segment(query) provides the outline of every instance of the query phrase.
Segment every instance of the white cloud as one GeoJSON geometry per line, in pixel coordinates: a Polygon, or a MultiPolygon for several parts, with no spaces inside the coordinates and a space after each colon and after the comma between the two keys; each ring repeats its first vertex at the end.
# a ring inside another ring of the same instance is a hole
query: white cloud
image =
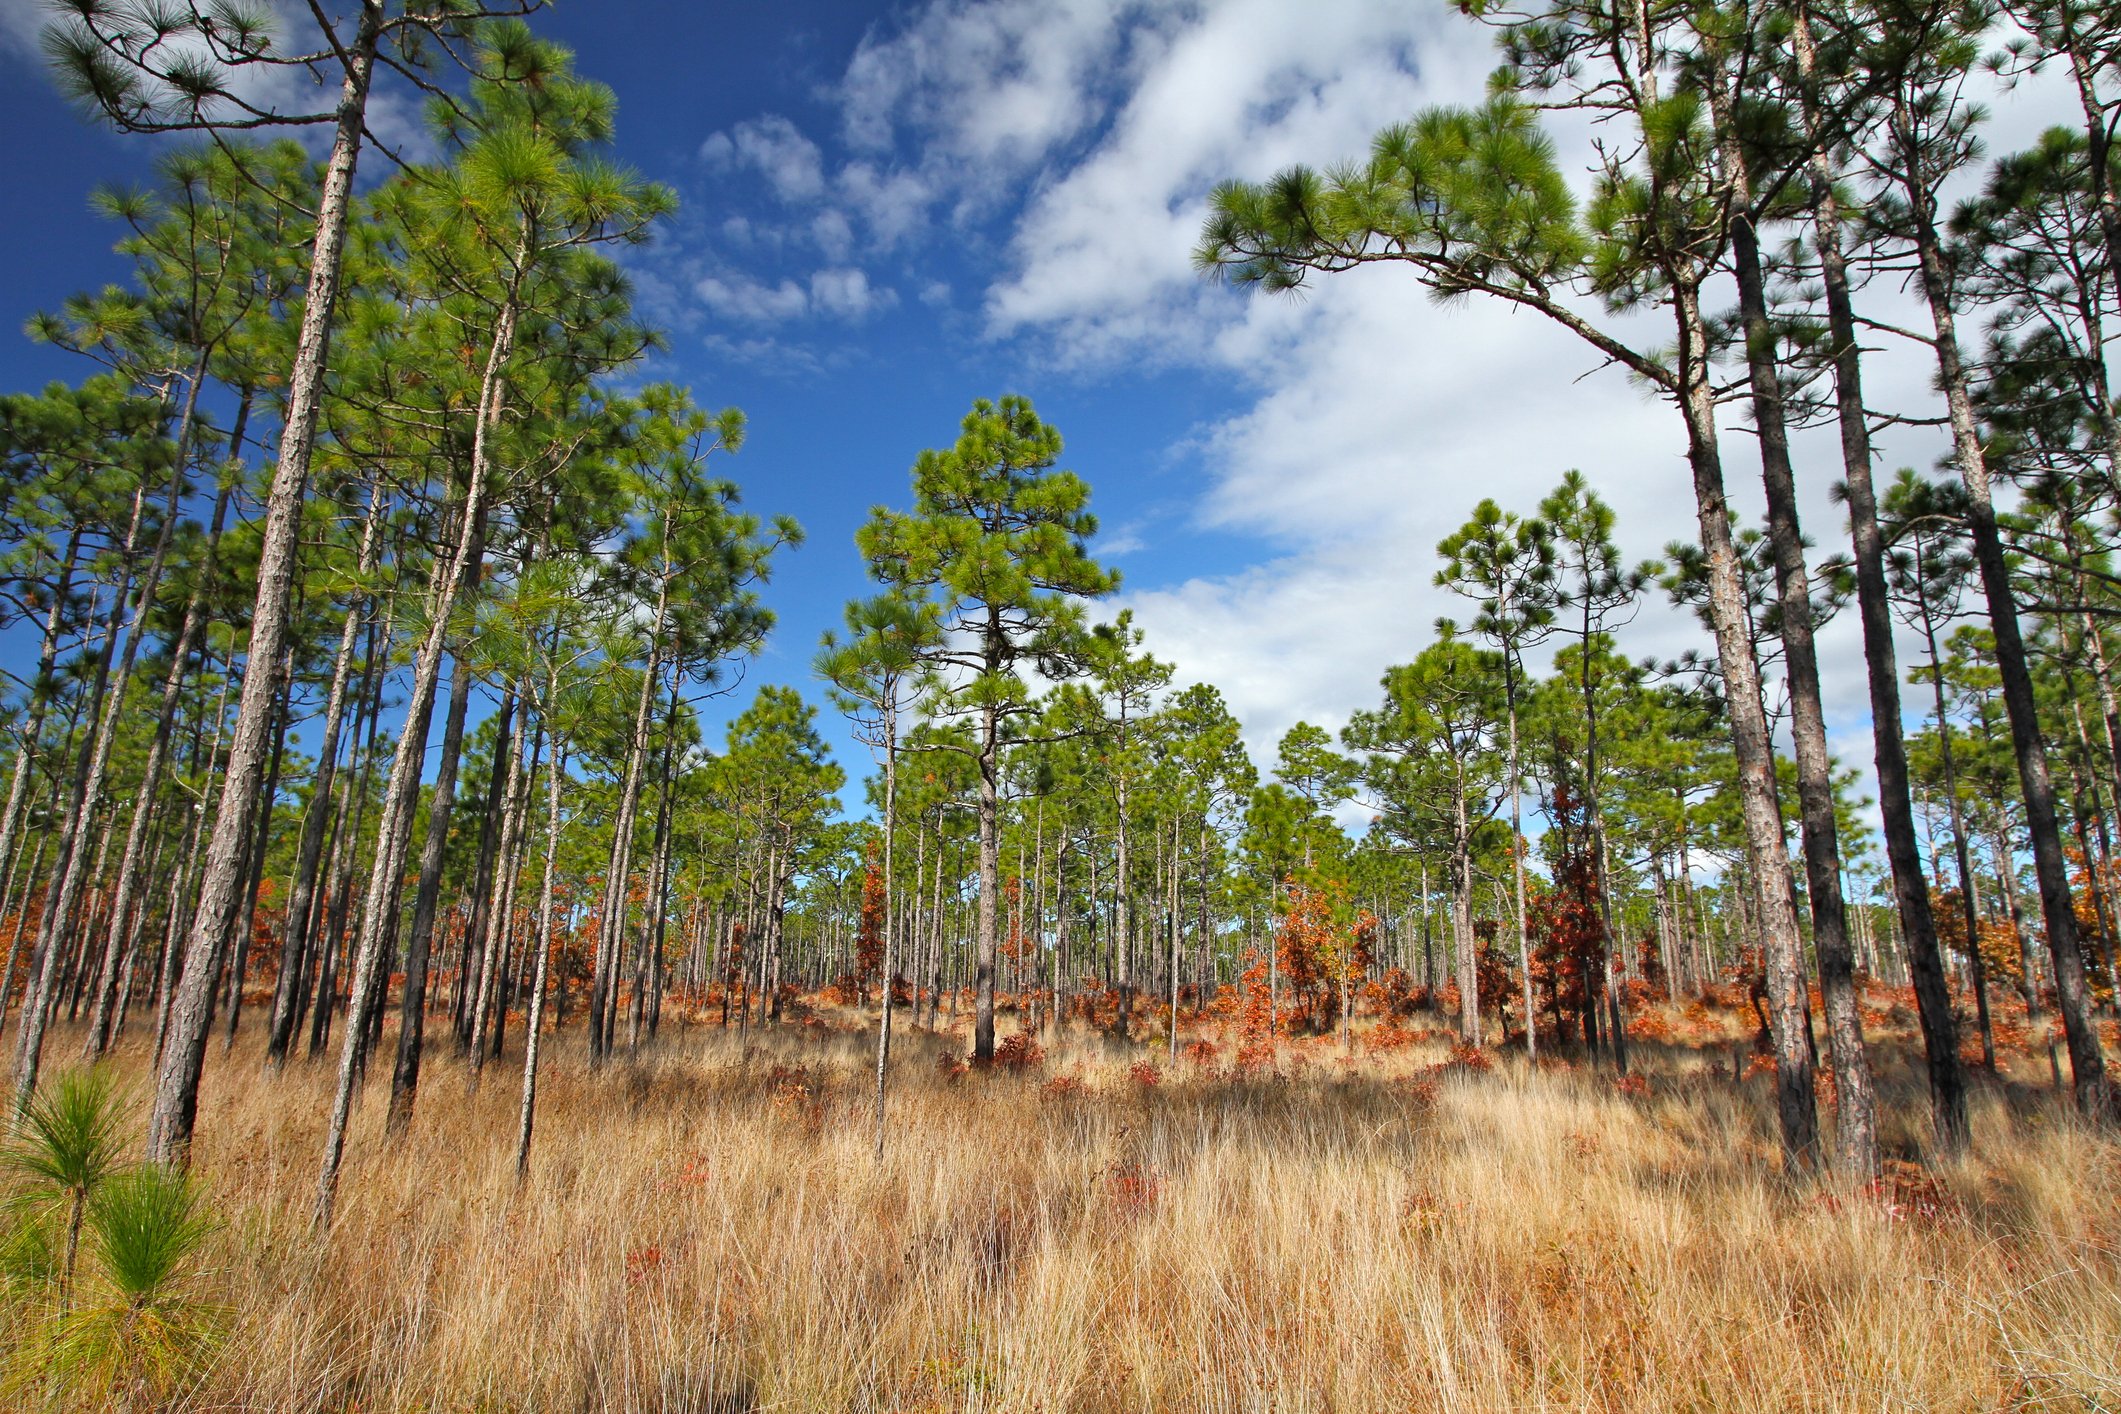
{"type": "Polygon", "coordinates": [[[919,229],[935,195],[928,181],[915,173],[899,169],[885,170],[865,161],[855,161],[842,168],[834,181],[839,195],[861,215],[876,245],[888,249],[895,246],[919,229]]]}
{"type": "Polygon", "coordinates": [[[695,295],[714,313],[729,319],[756,323],[777,322],[802,316],[809,311],[809,296],[803,287],[788,279],[769,285],[732,274],[727,276],[710,275],[701,278],[694,286],[695,295]]]}
{"type": "Polygon", "coordinates": [[[1425,102],[1474,97],[1485,64],[1484,39],[1440,12],[1386,0],[1357,0],[1329,7],[1294,7],[1271,0],[1224,0],[1163,39],[1156,57],[1118,111],[1105,138],[1085,159],[1039,189],[1016,230],[1011,248],[1014,270],[988,293],[987,314],[993,332],[1048,331],[1068,358],[1098,361],[1126,352],[1188,358],[1230,312],[1230,303],[1204,288],[1189,263],[1214,182],[1232,176],[1258,178],[1290,163],[1359,154],[1378,125],[1425,102]]]}
{"type": "Polygon", "coordinates": [[[775,283],[754,280],[734,272],[705,275],[694,282],[693,293],[712,313],[730,321],[757,324],[781,323],[811,316],[857,322],[897,304],[896,291],[871,285],[864,271],[851,267],[829,267],[815,271],[804,284],[787,277],[775,283]]]}
{"type": "Polygon", "coordinates": [[[853,245],[853,230],[845,214],[836,209],[828,209],[819,213],[811,222],[811,233],[819,248],[829,260],[845,261],[853,245]]]}
{"type": "Polygon", "coordinates": [[[1124,527],[1114,530],[1103,530],[1095,541],[1095,555],[1101,559],[1114,559],[1137,554],[1148,547],[1149,542],[1136,528],[1124,527]]]}
{"type": "Polygon", "coordinates": [[[741,123],[727,133],[716,132],[703,141],[699,156],[715,169],[747,168],[763,176],[778,198],[791,203],[815,199],[825,188],[822,159],[819,147],[783,115],[769,114],[741,123]]]}
{"type": "Polygon", "coordinates": [[[1125,72],[1128,50],[1151,35],[1156,22],[1183,12],[1178,0],[937,0],[905,28],[888,37],[870,36],[853,57],[840,88],[844,136],[857,149],[887,150],[901,130],[911,130],[940,157],[1011,167],[1037,162],[1099,118],[1110,81],[1125,72]]]}
{"type": "Polygon", "coordinates": [[[821,314],[857,321],[897,304],[897,295],[892,289],[872,287],[865,272],[857,268],[844,267],[820,270],[811,275],[810,297],[813,308],[821,314]]]}
{"type": "MultiPolygon", "coordinates": [[[[1526,512],[1571,468],[1581,469],[1617,511],[1624,549],[1641,559],[1687,528],[1683,447],[1674,418],[1614,373],[1578,380],[1595,362],[1558,329],[1489,305],[1437,308],[1407,279],[1380,269],[1324,286],[1277,337],[1254,332],[1260,360],[1238,370],[1261,387],[1248,409],[1200,429],[1193,451],[1209,475],[1195,514],[1209,526],[1246,532],[1281,548],[1272,558],[1235,573],[1142,587],[1123,594],[1159,651],[1175,655],[1186,680],[1213,681],[1228,695],[1256,749],[1265,749],[1299,718],[1334,727],[1374,699],[1383,668],[1407,660],[1432,638],[1436,616],[1469,617],[1467,605],[1433,583],[1436,543],[1465,520],[1481,496],[1526,512]]],[[[1700,639],[1690,619],[1652,604],[1629,633],[1628,651],[1669,656],[1700,639]]]]}

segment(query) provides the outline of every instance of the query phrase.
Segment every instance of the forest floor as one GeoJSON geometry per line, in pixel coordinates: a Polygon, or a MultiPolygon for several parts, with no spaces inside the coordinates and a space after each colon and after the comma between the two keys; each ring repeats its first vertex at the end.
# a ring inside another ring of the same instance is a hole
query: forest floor
{"type": "MultiPolygon", "coordinates": [[[[1359,1030],[1352,1059],[1333,1036],[1286,1043],[1278,1073],[1238,1075],[1200,1050],[1179,1061],[1077,1030],[1021,1068],[959,1073],[946,1036],[899,1033],[886,1155],[873,1159],[872,1045],[849,1010],[774,1035],[667,1022],[650,1058],[587,1068],[575,1033],[549,1047],[530,1179],[519,1189],[513,1170],[520,1062],[493,1067],[475,1094],[454,1058],[431,1062],[411,1132],[386,1144],[379,1078],[353,1126],[334,1232],[320,1240],[308,1228],[332,1067],[306,1063],[266,1078],[253,1040],[210,1056],[194,1159],[219,1218],[191,1295],[213,1307],[222,1333],[209,1367],[173,1408],[309,1411],[890,1410],[1160,1411],[2070,1409],[2121,1407],[2121,1145],[2085,1132],[2050,1087],[2045,1055],[2011,1053],[2003,1079],[1976,1082],[1972,1157],[1931,1160],[1912,1037],[1878,1024],[1889,1175],[1860,1193],[1781,1174],[1766,1075],[1733,1077],[1747,1022],[1695,1009],[1640,1023],[1629,1081],[1582,1061],[1455,1063],[1442,1029],[1359,1030]]],[[[116,1061],[143,1112],[146,1062],[136,1037],[116,1061]]]]}

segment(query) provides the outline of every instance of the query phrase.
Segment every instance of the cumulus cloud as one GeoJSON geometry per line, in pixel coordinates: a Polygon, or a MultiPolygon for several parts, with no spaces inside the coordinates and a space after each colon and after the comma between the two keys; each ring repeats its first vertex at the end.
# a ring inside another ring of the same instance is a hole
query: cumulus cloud
{"type": "Polygon", "coordinates": [[[771,284],[731,272],[701,276],[693,285],[693,294],[715,315],[731,321],[754,324],[776,324],[812,316],[857,322],[897,304],[897,293],[888,287],[873,286],[864,271],[851,267],[829,267],[815,271],[804,284],[788,277],[771,284]]]}
{"type": "Polygon", "coordinates": [[[844,261],[852,249],[854,238],[852,227],[844,213],[836,209],[828,208],[817,215],[811,222],[811,234],[819,249],[831,260],[844,261]]]}
{"type": "Polygon", "coordinates": [[[898,299],[892,289],[872,287],[865,272],[858,268],[845,267],[819,270],[811,276],[810,297],[812,306],[818,313],[855,321],[895,305],[898,299]]]}
{"type": "MultiPolygon", "coordinates": [[[[1383,667],[1406,660],[1431,638],[1437,616],[1468,617],[1468,607],[1434,582],[1436,543],[1461,523],[1483,495],[1526,512],[1571,468],[1581,469],[1616,508],[1625,549],[1640,559],[1686,528],[1684,445],[1671,414],[1615,375],[1578,379],[1595,362],[1544,323],[1473,305],[1439,310],[1409,281],[1375,270],[1321,290],[1281,338],[1258,337],[1267,358],[1245,370],[1260,391],[1243,410],[1200,427],[1191,451],[1206,475],[1194,516],[1206,526],[1245,532],[1275,548],[1260,562],[1235,573],[1145,585],[1125,596],[1154,640],[1177,657],[1184,676],[1221,685],[1262,750],[1299,718],[1335,727],[1376,697],[1383,667]]],[[[1630,631],[1628,650],[1670,656],[1700,640],[1689,618],[1653,605],[1630,631]]]]}
{"type": "Polygon", "coordinates": [[[843,134],[854,148],[883,152],[904,132],[912,132],[931,153],[951,161],[966,159],[992,168],[1034,163],[1099,119],[1114,79],[1124,79],[1129,57],[1185,7],[1173,0],[936,0],[898,33],[872,35],[857,51],[840,86],[843,134]]]}
{"type": "Polygon", "coordinates": [[[803,134],[790,119],[780,115],[769,114],[737,125],[727,132],[716,132],[703,141],[699,155],[712,168],[724,170],[735,168],[749,169],[763,176],[777,197],[789,203],[809,200],[824,192],[823,157],[816,143],[803,134]]]}
{"type": "Polygon", "coordinates": [[[1095,149],[1036,193],[1011,239],[1012,270],[989,290],[986,311],[993,333],[1046,332],[1072,360],[1097,362],[1143,353],[1187,359],[1231,312],[1231,302],[1204,287],[1189,263],[1214,182],[1233,176],[1258,178],[1290,163],[1359,154],[1378,125],[1423,103],[1473,97],[1486,64],[1482,39],[1437,9],[1366,0],[1322,8],[1298,8],[1268,0],[1226,0],[1201,9],[1194,21],[1165,36],[1095,149]]]}
{"type": "Polygon", "coordinates": [[[803,287],[788,279],[772,285],[731,274],[704,276],[694,285],[694,293],[712,312],[725,318],[752,323],[778,322],[802,316],[809,311],[809,295],[803,287]]]}
{"type": "Polygon", "coordinates": [[[892,249],[920,229],[936,193],[928,180],[917,173],[900,168],[888,169],[859,159],[842,167],[835,176],[835,188],[840,198],[861,215],[873,241],[882,249],[892,249]]]}

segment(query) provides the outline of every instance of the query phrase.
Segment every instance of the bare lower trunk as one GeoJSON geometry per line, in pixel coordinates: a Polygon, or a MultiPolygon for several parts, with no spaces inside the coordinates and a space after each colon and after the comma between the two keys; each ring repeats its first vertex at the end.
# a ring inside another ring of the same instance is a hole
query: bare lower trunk
{"type": "Polygon", "coordinates": [[[1989,475],[1957,338],[1950,277],[1926,191],[1911,192],[1918,258],[1935,334],[1934,346],[1951,425],[1956,460],[1967,495],[1969,529],[1982,581],[2022,795],[2060,1012],[2068,1045],[2079,1112],[2099,1123],[2112,1118],[2114,1104],[2094,1021],[2038,709],[1990,485],[1989,475]]]}
{"type": "MultiPolygon", "coordinates": [[[[171,745],[182,688],[188,676],[188,663],[203,616],[205,585],[210,580],[230,498],[225,487],[217,496],[207,539],[204,569],[189,599],[166,674],[154,732],[144,766],[118,872],[104,946],[103,983],[99,986],[82,1057],[90,1061],[103,1054],[109,1042],[112,1014],[117,995],[117,974],[123,961],[128,961],[137,935],[133,913],[147,872],[140,867],[162,775],[171,745]]],[[[247,395],[230,444],[239,445],[249,406],[247,395]]]]}
{"type": "Polygon", "coordinates": [[[502,833],[500,861],[494,883],[488,938],[481,963],[479,984],[475,999],[469,1079],[475,1089],[486,1061],[495,1049],[493,1039],[498,1028],[492,1020],[498,993],[503,990],[502,967],[512,921],[515,893],[527,833],[531,794],[544,744],[544,726],[541,720],[534,734],[518,731],[515,756],[512,761],[502,833]]]}
{"type": "MultiPolygon", "coordinates": [[[[1823,149],[1811,158],[1815,242],[1819,247],[1834,362],[1836,407],[1868,677],[1874,750],[1886,851],[1925,1043],[1933,1135],[1944,1152],[1959,1152],[1968,1142],[1969,1129],[1957,1032],[1914,824],[1890,603],[1872,473],[1873,456],[1861,382],[1861,356],[1841,235],[1841,216],[1831,160],[1823,149]]],[[[1812,45],[1806,14],[1800,7],[1793,30],[1800,64],[1808,76],[1812,66],[1812,45]]],[[[1816,143],[1824,122],[1810,103],[1805,118],[1816,143]]]]}
{"type": "Polygon", "coordinates": [[[671,780],[679,717],[677,682],[673,679],[670,689],[660,766],[655,823],[651,841],[649,874],[643,912],[634,948],[633,987],[629,1005],[628,1054],[636,1056],[648,1016],[653,980],[660,967],[659,943],[666,900],[670,837],[671,780]]]}
{"type": "MultiPolygon", "coordinates": [[[[1536,1015],[1528,945],[1526,892],[1523,853],[1526,842],[1522,832],[1518,719],[1516,697],[1516,661],[1513,653],[1505,668],[1509,675],[1507,717],[1507,778],[1505,787],[1511,799],[1511,854],[1514,883],[1514,920],[1518,957],[1521,971],[1527,1057],[1535,1061],[1538,1053],[1536,1015]]],[[[1588,654],[1590,645],[1586,642],[1584,651],[1588,654]]]]}
{"type": "MultiPolygon", "coordinates": [[[[548,778],[548,814],[543,877],[535,944],[536,954],[526,1029],[523,1091],[520,1107],[516,1167],[518,1184],[526,1177],[534,1123],[536,1080],[540,1046],[543,1005],[547,984],[552,939],[555,865],[567,753],[556,743],[548,778]]],[[[552,685],[548,684],[548,704],[553,696],[552,685]]]]}
{"type": "Polygon", "coordinates": [[[1460,1027],[1462,1043],[1473,1046],[1482,1045],[1483,1035],[1480,1006],[1477,947],[1472,920],[1472,896],[1471,831],[1463,769],[1461,765],[1454,794],[1455,824],[1451,865],[1452,919],[1460,995],[1460,1027]]]}
{"type": "MultiPolygon", "coordinates": [[[[0,817],[0,857],[13,861],[19,853],[20,832],[34,772],[39,740],[51,698],[52,674],[56,659],[62,614],[68,598],[83,533],[78,522],[71,530],[46,615],[44,631],[29,694],[28,715],[19,732],[17,752],[4,817],[0,817]]],[[[4,1031],[22,930],[18,919],[11,939],[6,968],[0,972],[0,1031],[4,1031]]],[[[25,880],[25,903],[36,871],[35,862],[25,880]]],[[[41,861],[46,838],[40,833],[35,861],[41,861]]]]}
{"type": "Polygon", "coordinates": [[[612,1049],[620,947],[625,935],[628,886],[631,875],[636,818],[648,743],[650,718],[657,687],[657,657],[668,605],[669,580],[661,581],[650,636],[650,662],[644,670],[628,743],[627,761],[616,813],[591,994],[589,1044],[592,1061],[603,1059],[612,1049]]]}
{"type": "Polygon", "coordinates": [[[1837,1134],[1840,1164],[1848,1179],[1866,1182],[1878,1169],[1876,1106],[1856,990],[1841,883],[1841,862],[1834,806],[1833,763],[1827,742],[1816,650],[1809,577],[1799,522],[1774,330],[1768,312],[1757,235],[1749,212],[1740,212],[1732,227],[1732,250],[1745,329],[1752,413],[1760,447],[1770,543],[1774,558],[1798,785],[1802,845],[1817,961],[1838,1098],[1837,1134]]]}
{"type": "MultiPolygon", "coordinates": [[[[315,930],[311,926],[326,834],[332,819],[332,795],[347,710],[346,696],[365,597],[357,594],[344,617],[322,718],[324,733],[317,757],[316,771],[297,849],[273,1007],[269,1022],[266,1061],[273,1066],[283,1064],[299,1022],[306,959],[312,949],[315,930]]],[[[381,499],[380,484],[372,488],[358,560],[358,577],[364,580],[374,566],[381,499]]]]}
{"type": "Polygon", "coordinates": [[[454,663],[451,693],[447,707],[441,754],[432,795],[401,997],[400,1026],[385,1133],[400,1135],[409,1124],[416,1098],[423,1047],[427,975],[472,679],[468,665],[460,655],[454,663]]]}
{"type": "Polygon", "coordinates": [[[471,910],[459,949],[456,1026],[461,1050],[469,1048],[472,1032],[472,1009],[476,1005],[478,988],[474,966],[483,964],[492,917],[492,893],[500,836],[500,823],[506,813],[509,772],[514,760],[513,743],[518,691],[512,684],[498,713],[494,748],[481,815],[479,843],[471,889],[471,910]]]}
{"type": "Polygon", "coordinates": [[[1766,971],[1769,1021],[1776,1055],[1777,1109],[1786,1165],[1797,1169],[1816,1163],[1818,1137],[1801,935],[1791,888],[1775,786],[1769,729],[1761,698],[1760,678],[1724,485],[1706,358],[1708,343],[1696,287],[1682,284],[1674,290],[1679,342],[1679,396],[1688,431],[1688,451],[1703,551],[1708,571],[1708,600],[1730,720],[1744,831],[1766,971]]]}
{"type": "Polygon", "coordinates": [[[884,897],[882,980],[875,1076],[875,1159],[882,1162],[886,1131],[886,1082],[892,1027],[896,916],[895,911],[895,876],[896,718],[894,705],[887,701],[883,709],[885,768],[885,793],[883,819],[883,867],[884,897]]]}
{"type": "Polygon", "coordinates": [[[347,52],[333,145],[319,193],[317,232],[292,371],[281,441],[261,535],[249,648],[251,671],[245,674],[218,813],[207,851],[196,916],[185,946],[186,968],[171,1009],[171,1043],[164,1047],[149,1124],[148,1153],[153,1160],[179,1164],[187,1162],[215,980],[213,965],[242,904],[236,892],[250,835],[251,814],[268,755],[273,693],[272,669],[283,655],[302,506],[316,431],[355,168],[364,129],[369,83],[385,10],[378,0],[364,0],[356,33],[347,52]]]}
{"type": "Polygon", "coordinates": [[[19,1112],[33,1092],[79,889],[86,874],[84,855],[107,752],[107,726],[114,725],[118,707],[109,698],[121,628],[132,587],[131,566],[145,503],[145,486],[134,492],[130,525],[123,543],[121,576],[112,594],[101,645],[94,657],[91,683],[84,699],[85,721],[78,717],[70,735],[79,736],[64,813],[58,818],[53,871],[45,891],[29,976],[25,984],[15,1063],[15,1108],[19,1112]]]}
{"type": "Polygon", "coordinates": [[[261,792],[252,851],[245,873],[241,893],[244,903],[238,922],[230,969],[224,1049],[234,1047],[242,1009],[242,991],[255,924],[257,906],[271,831],[272,806],[277,797],[286,739],[288,703],[292,685],[291,664],[283,664],[281,675],[283,684],[276,717],[271,758],[261,792]]]}
{"type": "Polygon", "coordinates": [[[403,868],[414,821],[428,725],[431,719],[448,627],[459,593],[474,580],[482,544],[491,440],[503,394],[502,371],[512,350],[516,314],[511,292],[498,315],[483,369],[471,460],[455,543],[437,567],[430,596],[426,634],[415,657],[413,686],[393,763],[350,976],[348,1021],[313,1217],[317,1229],[328,1229],[355,1086],[364,1071],[372,1024],[380,1021],[380,1007],[389,972],[387,952],[398,918],[403,868]]]}
{"type": "Polygon", "coordinates": [[[1000,758],[999,723],[991,704],[983,713],[980,745],[977,814],[979,896],[977,905],[976,1006],[972,1060],[982,1065],[992,1060],[995,1047],[995,975],[998,952],[999,905],[999,790],[1000,758]]]}

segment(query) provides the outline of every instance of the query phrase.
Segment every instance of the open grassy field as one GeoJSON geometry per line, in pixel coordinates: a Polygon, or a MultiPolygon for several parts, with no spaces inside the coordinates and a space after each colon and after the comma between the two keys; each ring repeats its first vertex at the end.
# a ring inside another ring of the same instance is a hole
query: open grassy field
{"type": "MultiPolygon", "coordinates": [[[[550,1049],[531,1178],[519,1189],[512,1168],[519,1071],[496,1068],[474,1095],[454,1062],[434,1064],[410,1135],[385,1144],[379,1093],[362,1106],[329,1239],[308,1229],[330,1077],[317,1065],[268,1079],[245,1046],[209,1063],[195,1159],[219,1220],[188,1293],[215,1308],[219,1343],[174,1408],[328,1411],[673,1410],[1966,1410],[2121,1408],[2121,1147],[2078,1128],[2029,1055],[1975,1098],[1976,1156],[1955,1164],[1921,1162],[1923,1116],[1903,1036],[1882,1038],[1891,1177],[1865,1194],[1781,1176],[1763,1076],[1734,1080],[1730,1045],[1637,1042],[1634,1082],[1577,1064],[1453,1063],[1442,1032],[1345,1060],[1334,1038],[1289,1043],[1279,1074],[1248,1075],[1074,1033],[1024,1069],[954,1074],[942,1038],[916,1034],[897,1047],[888,1152],[874,1162],[866,1044],[851,1017],[771,1036],[668,1025],[652,1058],[589,1071],[569,1036],[550,1049]]],[[[20,1408],[92,1408],[93,1393],[16,1385],[20,1408]]],[[[116,1062],[138,1096],[145,1062],[134,1040],[116,1062]]]]}

